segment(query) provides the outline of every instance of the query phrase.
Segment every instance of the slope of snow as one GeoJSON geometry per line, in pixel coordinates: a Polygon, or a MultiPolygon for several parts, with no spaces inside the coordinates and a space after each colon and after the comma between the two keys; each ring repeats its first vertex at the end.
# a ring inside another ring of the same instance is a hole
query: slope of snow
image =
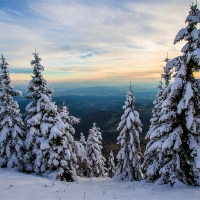
{"type": "Polygon", "coordinates": [[[157,200],[155,199],[164,200],[172,199],[181,200],[194,200],[199,199],[200,195],[200,188],[198,187],[183,186],[179,188],[173,188],[167,185],[157,186],[152,184],[148,184],[143,181],[139,182],[134,181],[132,182],[120,181],[116,181],[112,179],[108,178],[92,178],[90,182],[90,178],[80,178],[79,176],[76,182],[67,182],[55,181],[50,179],[44,178],[30,174],[20,173],[13,170],[11,171],[7,169],[0,169],[0,199],[19,200],[17,199],[24,200],[22,199],[36,200],[44,199],[53,200],[60,200],[64,199],[75,200],[83,199],[90,200],[109,200],[113,199],[124,200],[147,200],[157,200]]]}

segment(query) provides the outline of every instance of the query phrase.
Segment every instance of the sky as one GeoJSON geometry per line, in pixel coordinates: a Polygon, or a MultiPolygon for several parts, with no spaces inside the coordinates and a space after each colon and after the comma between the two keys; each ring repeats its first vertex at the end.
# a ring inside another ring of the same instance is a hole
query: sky
{"type": "Polygon", "coordinates": [[[27,84],[31,77],[33,67],[29,64],[33,57],[32,53],[36,50],[42,60],[41,63],[45,68],[44,75],[45,79],[51,84],[68,83],[81,86],[86,85],[90,86],[103,85],[107,86],[122,85],[128,85],[130,81],[134,84],[152,85],[156,85],[160,79],[160,75],[163,71],[165,64],[164,60],[169,52],[169,58],[173,58],[181,54],[181,49],[184,44],[184,41],[173,46],[173,40],[180,29],[186,27],[185,20],[188,15],[189,9],[193,1],[185,0],[93,0],[0,0],[0,50],[9,64],[9,68],[11,79],[14,84],[27,84]]]}

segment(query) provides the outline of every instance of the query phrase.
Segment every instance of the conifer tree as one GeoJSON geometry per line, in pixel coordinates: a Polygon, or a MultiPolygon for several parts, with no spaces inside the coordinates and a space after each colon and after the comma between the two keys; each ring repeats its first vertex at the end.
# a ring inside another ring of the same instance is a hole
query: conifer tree
{"type": "MultiPolygon", "coordinates": [[[[75,169],[79,169],[78,173],[80,176],[80,169],[79,165],[81,160],[81,158],[79,158],[79,160],[76,158],[82,156],[79,154],[83,153],[84,155],[84,152],[80,143],[79,145],[79,142],[75,142],[74,139],[73,135],[75,134],[75,130],[73,126],[73,124],[76,124],[80,122],[80,119],[73,116],[69,116],[69,112],[67,107],[65,103],[64,101],[62,107],[62,108],[59,112],[61,118],[66,128],[66,130],[65,130],[69,145],[71,146],[72,150],[72,162],[75,169]],[[79,162],[79,164],[77,163],[78,162],[79,162]]],[[[83,158],[83,160],[86,164],[85,158],[83,158]]]]}
{"type": "Polygon", "coordinates": [[[72,135],[75,134],[75,130],[73,126],[75,124],[79,123],[80,121],[80,119],[73,116],[70,116],[69,113],[68,109],[65,103],[66,102],[63,102],[62,109],[59,111],[61,118],[67,127],[68,132],[72,135]]]}
{"type": "Polygon", "coordinates": [[[150,123],[150,128],[145,138],[148,139],[149,139],[149,135],[156,129],[159,127],[159,121],[162,109],[162,103],[164,99],[163,98],[163,93],[164,89],[163,87],[162,78],[160,82],[159,81],[157,96],[156,94],[156,98],[153,103],[154,105],[154,107],[152,111],[153,115],[151,119],[150,118],[151,125],[150,123]]]}
{"type": "Polygon", "coordinates": [[[108,160],[108,177],[113,178],[115,175],[116,168],[115,165],[113,153],[111,150],[108,160]]]}
{"type": "Polygon", "coordinates": [[[103,156],[101,151],[102,147],[101,144],[102,138],[100,130],[100,128],[96,126],[96,123],[93,123],[93,125],[92,129],[89,130],[89,133],[87,141],[87,146],[86,150],[88,159],[90,163],[91,170],[88,172],[88,176],[103,177],[105,177],[106,176],[105,171],[106,173],[106,169],[105,164],[106,160],[103,156]]]}
{"type": "Polygon", "coordinates": [[[23,143],[24,139],[24,125],[21,116],[18,103],[12,98],[23,94],[19,91],[14,89],[10,84],[10,79],[9,72],[7,66],[8,64],[1,53],[1,58],[2,62],[0,65],[1,74],[0,75],[0,152],[1,164],[0,162],[1,167],[6,167],[10,168],[14,167],[23,172],[23,165],[24,147],[23,143]]]}
{"type": "Polygon", "coordinates": [[[62,108],[59,112],[61,118],[66,127],[66,133],[68,137],[68,140],[71,146],[73,147],[74,145],[74,139],[73,135],[75,134],[75,130],[73,126],[71,125],[76,124],[80,122],[80,119],[73,116],[69,116],[69,112],[67,107],[64,101],[62,107],[62,108]]]}
{"type": "Polygon", "coordinates": [[[142,127],[141,129],[142,124],[139,118],[139,113],[134,109],[134,105],[135,99],[132,92],[132,87],[130,84],[129,91],[127,92],[125,104],[122,108],[125,110],[124,113],[121,118],[121,121],[118,126],[118,130],[122,130],[121,131],[117,139],[120,146],[121,147],[119,152],[118,153],[117,157],[118,161],[116,168],[116,178],[122,180],[127,179],[131,181],[134,180],[141,180],[142,176],[140,168],[141,156],[140,149],[140,145],[139,134],[142,133],[142,127]]]}
{"type": "MultiPolygon", "coordinates": [[[[162,74],[162,78],[164,78],[165,82],[165,88],[168,87],[170,82],[171,78],[173,72],[172,72],[168,69],[169,70],[164,70],[164,74],[162,74]]],[[[167,64],[170,60],[168,57],[168,52],[167,55],[167,59],[166,57],[164,61],[166,62],[166,66],[167,64]]]]}
{"type": "Polygon", "coordinates": [[[75,155],[76,153],[77,162],[76,169],[77,175],[83,177],[88,175],[88,171],[91,171],[90,164],[89,159],[88,161],[86,150],[82,143],[81,143],[77,141],[75,141],[74,149],[75,155]]]}
{"type": "Polygon", "coordinates": [[[55,178],[69,181],[73,180],[75,175],[75,171],[72,160],[75,159],[72,150],[72,148],[69,142],[68,134],[68,127],[64,124],[62,119],[57,110],[57,106],[51,101],[51,97],[54,91],[47,86],[47,82],[43,77],[42,72],[44,68],[40,63],[41,59],[39,58],[37,53],[33,53],[35,59],[31,63],[31,65],[34,65],[33,70],[33,74],[32,79],[29,83],[27,90],[28,94],[26,97],[28,99],[34,99],[26,106],[26,116],[25,121],[27,128],[27,136],[25,141],[27,152],[25,156],[26,162],[26,170],[30,172],[35,172],[41,175],[54,175],[55,178]]]}
{"type": "Polygon", "coordinates": [[[86,147],[86,142],[85,137],[81,131],[80,136],[80,141],[79,141],[84,147],[85,149],[86,147]]]}
{"type": "Polygon", "coordinates": [[[81,134],[80,132],[80,141],[75,141],[74,149],[75,155],[76,153],[77,160],[76,167],[77,175],[82,177],[87,176],[88,176],[88,172],[92,171],[91,170],[90,163],[87,157],[86,148],[86,144],[85,137],[82,132],[81,134]]]}
{"type": "MultiPolygon", "coordinates": [[[[150,139],[149,138],[152,132],[158,128],[159,128],[160,124],[160,118],[162,115],[163,110],[162,105],[163,101],[167,98],[168,93],[168,89],[166,89],[168,86],[170,82],[172,72],[169,71],[171,70],[168,70],[162,74],[161,75],[161,81],[159,82],[157,96],[156,94],[156,98],[153,103],[154,105],[154,107],[152,111],[153,115],[150,121],[151,122],[149,131],[147,132],[146,139],[150,139]],[[162,79],[166,80],[165,81],[165,88],[163,85],[162,79]]],[[[168,63],[170,59],[168,58],[168,54],[167,52],[167,57],[164,61],[166,62],[166,64],[168,63]]],[[[156,155],[155,156],[156,158],[156,155]]]]}
{"type": "Polygon", "coordinates": [[[192,5],[188,16],[186,20],[188,24],[186,28],[181,29],[175,38],[174,44],[184,39],[187,42],[182,49],[183,55],[175,58],[168,62],[165,68],[164,67],[165,72],[170,70],[175,69],[175,81],[167,86],[164,92],[165,98],[162,104],[162,112],[159,121],[159,127],[149,134],[149,138],[150,140],[147,145],[145,155],[143,167],[146,171],[146,177],[148,182],[156,182],[158,184],[169,184],[171,185],[183,183],[191,185],[200,185],[200,98],[198,80],[195,80],[194,73],[200,70],[200,45],[199,31],[196,27],[197,23],[199,23],[200,13],[196,5],[192,5]]]}

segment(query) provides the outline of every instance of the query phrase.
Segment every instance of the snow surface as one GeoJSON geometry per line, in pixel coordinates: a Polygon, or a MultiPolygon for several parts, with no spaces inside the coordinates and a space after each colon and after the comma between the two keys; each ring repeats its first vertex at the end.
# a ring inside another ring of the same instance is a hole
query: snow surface
{"type": "Polygon", "coordinates": [[[0,168],[0,199],[7,200],[7,199],[12,200],[24,199],[35,200],[45,199],[52,200],[60,200],[64,199],[75,200],[83,199],[90,200],[109,200],[113,199],[124,200],[180,200],[198,200],[200,196],[200,187],[193,187],[184,185],[184,186],[175,188],[167,185],[154,185],[151,183],[146,183],[143,181],[140,182],[136,181],[131,182],[125,181],[117,181],[113,179],[107,178],[92,178],[90,182],[90,178],[82,178],[78,177],[76,182],[70,182],[54,181],[50,179],[45,178],[34,175],[17,172],[13,170],[4,169],[0,168]]]}

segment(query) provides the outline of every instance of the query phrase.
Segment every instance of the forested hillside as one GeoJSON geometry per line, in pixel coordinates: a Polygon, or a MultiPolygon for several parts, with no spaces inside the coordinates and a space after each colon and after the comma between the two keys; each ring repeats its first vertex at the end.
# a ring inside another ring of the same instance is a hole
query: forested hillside
{"type": "MultiPolygon", "coordinates": [[[[122,89],[115,88],[115,93],[111,94],[112,88],[108,87],[101,87],[101,89],[98,93],[94,93],[93,96],[88,95],[83,92],[87,91],[91,92],[92,88],[81,88],[78,90],[80,95],[71,95],[77,91],[76,89],[72,90],[71,88],[70,92],[66,92],[66,96],[59,96],[53,97],[53,101],[55,101],[59,108],[62,106],[63,101],[65,101],[69,109],[70,114],[80,118],[80,123],[75,125],[75,138],[79,140],[80,134],[81,131],[87,136],[93,122],[96,122],[101,129],[103,137],[103,152],[106,157],[108,157],[110,150],[113,149],[115,156],[120,147],[116,144],[117,142],[117,137],[120,131],[117,131],[117,127],[123,112],[122,106],[125,100],[125,95],[124,97],[125,92],[121,92],[122,89]]],[[[147,140],[145,140],[145,136],[149,128],[150,123],[150,119],[152,115],[153,101],[156,95],[156,89],[148,91],[139,91],[135,92],[136,99],[135,106],[140,114],[140,118],[143,124],[143,132],[140,136],[142,152],[144,151],[147,140]]],[[[24,113],[27,102],[29,102],[22,97],[17,98],[22,113],[24,113]]],[[[93,89],[96,91],[98,87],[93,89]]],[[[126,90],[126,88],[123,89],[126,90]]]]}

